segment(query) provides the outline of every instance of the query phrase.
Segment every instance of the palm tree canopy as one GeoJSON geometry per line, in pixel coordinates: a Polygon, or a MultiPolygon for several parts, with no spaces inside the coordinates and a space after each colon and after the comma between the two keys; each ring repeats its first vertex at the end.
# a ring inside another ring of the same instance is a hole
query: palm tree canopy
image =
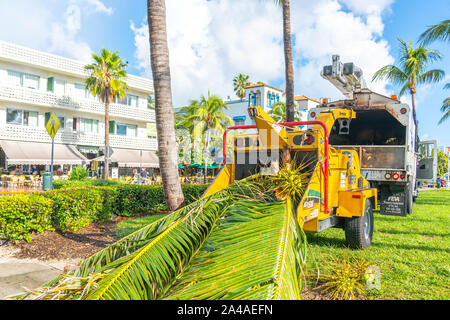
{"type": "Polygon", "coordinates": [[[234,78],[233,81],[234,90],[236,94],[241,100],[245,97],[245,93],[244,88],[247,86],[251,85],[251,83],[249,80],[249,76],[244,74],[240,74],[234,78]]]}
{"type": "Polygon", "coordinates": [[[450,20],[445,20],[440,23],[436,25],[430,26],[425,32],[421,34],[419,38],[419,42],[423,45],[426,45],[434,41],[439,40],[446,41],[450,41],[450,20]]]}
{"type": "Polygon", "coordinates": [[[113,53],[103,48],[100,55],[92,54],[92,56],[95,62],[85,66],[85,70],[89,72],[89,76],[85,81],[87,89],[95,96],[100,98],[103,103],[110,103],[116,98],[124,98],[128,89],[128,87],[124,80],[127,78],[127,74],[126,70],[127,64],[119,56],[117,51],[113,53]]]}
{"type": "MultiPolygon", "coordinates": [[[[278,102],[274,104],[269,112],[269,114],[275,121],[280,122],[286,122],[286,103],[282,102],[278,102]]],[[[294,121],[300,121],[301,119],[301,115],[299,110],[295,108],[294,121]]]]}
{"type": "MultiPolygon", "coordinates": [[[[443,104],[440,110],[441,110],[442,113],[444,113],[438,124],[440,124],[447,120],[450,116],[450,97],[447,97],[443,102],[443,104]]],[[[450,83],[447,83],[444,87],[444,89],[450,89],[450,83]]]]}
{"type": "Polygon", "coordinates": [[[445,72],[439,69],[426,70],[428,64],[440,59],[443,56],[436,50],[428,49],[422,46],[415,48],[412,47],[412,41],[410,41],[409,47],[403,40],[399,39],[400,45],[399,66],[389,65],[383,67],[374,74],[372,81],[385,79],[396,85],[401,85],[400,97],[404,94],[407,89],[415,93],[416,87],[418,85],[438,82],[444,78],[445,72]]]}
{"type": "Polygon", "coordinates": [[[229,110],[229,106],[225,104],[221,98],[216,95],[212,95],[208,92],[207,96],[201,96],[199,100],[191,100],[189,106],[183,107],[180,111],[185,118],[181,122],[182,126],[189,129],[193,133],[199,133],[203,136],[206,131],[210,129],[216,130],[223,132],[232,122],[231,118],[225,115],[224,110],[229,110]]]}

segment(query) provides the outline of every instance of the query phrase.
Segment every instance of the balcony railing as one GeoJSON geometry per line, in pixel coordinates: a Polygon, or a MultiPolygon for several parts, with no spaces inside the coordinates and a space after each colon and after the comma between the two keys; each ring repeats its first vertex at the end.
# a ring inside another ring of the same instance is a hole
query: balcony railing
{"type": "MultiPolygon", "coordinates": [[[[41,128],[31,127],[16,125],[6,125],[0,129],[0,139],[18,141],[25,141],[47,143],[51,143],[51,138],[45,129],[41,128]]],[[[60,130],[55,137],[55,143],[64,144],[90,146],[96,146],[100,147],[104,146],[104,134],[99,134],[78,132],[74,132],[70,130],[60,130]]],[[[157,150],[157,139],[111,135],[110,136],[110,143],[111,147],[143,150],[157,150]]]]}
{"type": "MultiPolygon", "coordinates": [[[[59,96],[54,93],[19,87],[0,86],[0,100],[11,101],[22,103],[26,103],[39,106],[45,106],[54,108],[67,109],[74,111],[78,111],[95,114],[104,115],[104,104],[92,99],[86,99],[68,96],[59,96]]],[[[125,105],[115,104],[110,104],[110,115],[116,117],[149,122],[155,122],[155,114],[153,110],[139,108],[125,105]]]]}
{"type": "MultiPolygon", "coordinates": [[[[5,42],[0,41],[0,58],[7,60],[34,65],[41,68],[53,70],[68,74],[75,75],[83,78],[88,76],[87,72],[84,69],[84,63],[79,61],[55,55],[5,42]]],[[[149,94],[153,92],[153,81],[149,79],[132,75],[129,75],[127,79],[127,83],[129,87],[143,91],[149,94]]]]}

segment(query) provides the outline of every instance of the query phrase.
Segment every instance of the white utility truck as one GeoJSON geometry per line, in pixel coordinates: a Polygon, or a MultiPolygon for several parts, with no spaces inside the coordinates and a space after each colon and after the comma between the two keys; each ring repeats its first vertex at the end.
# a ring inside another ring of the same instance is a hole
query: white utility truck
{"type": "Polygon", "coordinates": [[[350,108],[356,112],[356,119],[338,119],[330,132],[330,145],[337,149],[352,149],[358,152],[361,164],[361,172],[364,178],[370,182],[371,186],[377,188],[381,214],[388,215],[405,216],[412,211],[412,203],[418,195],[418,182],[435,180],[437,168],[436,161],[436,152],[423,152],[418,150],[430,150],[430,145],[436,141],[419,142],[415,134],[415,127],[410,106],[399,101],[396,96],[388,97],[374,92],[367,88],[361,70],[352,63],[341,63],[338,55],[334,55],[332,65],[325,66],[321,73],[322,77],[328,80],[344,94],[345,99],[331,102],[324,99],[323,103],[316,108],[309,110],[308,120],[314,120],[321,113],[334,108],[350,108]]]}

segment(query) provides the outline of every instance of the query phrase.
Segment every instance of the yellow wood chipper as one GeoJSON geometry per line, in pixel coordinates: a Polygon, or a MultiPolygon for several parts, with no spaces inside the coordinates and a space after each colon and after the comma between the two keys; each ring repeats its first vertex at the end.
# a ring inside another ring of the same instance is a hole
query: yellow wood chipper
{"type": "Polygon", "coordinates": [[[312,121],[277,123],[259,106],[251,106],[248,110],[250,117],[255,121],[255,125],[229,127],[224,133],[223,168],[204,194],[205,197],[223,189],[234,182],[256,174],[269,175],[276,175],[285,161],[284,156],[288,153],[288,160],[302,165],[303,169],[308,172],[308,182],[297,208],[297,219],[303,230],[318,232],[331,227],[339,227],[344,229],[347,243],[352,248],[367,248],[371,245],[374,223],[372,209],[377,207],[377,190],[371,187],[366,179],[361,175],[359,157],[356,151],[349,149],[335,149],[329,145],[329,133],[336,121],[350,121],[357,116],[353,110],[341,108],[324,110],[312,121]],[[231,130],[245,130],[257,131],[246,134],[239,134],[234,137],[233,152],[227,164],[227,133],[231,130]]]}

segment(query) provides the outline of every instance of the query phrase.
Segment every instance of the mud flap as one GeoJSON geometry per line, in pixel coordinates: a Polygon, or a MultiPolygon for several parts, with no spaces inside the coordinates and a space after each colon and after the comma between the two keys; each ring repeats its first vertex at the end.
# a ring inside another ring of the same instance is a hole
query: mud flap
{"type": "Polygon", "coordinates": [[[407,216],[407,200],[406,193],[404,188],[396,190],[391,190],[392,192],[388,195],[382,196],[380,203],[380,214],[382,215],[403,216],[407,216]]]}

